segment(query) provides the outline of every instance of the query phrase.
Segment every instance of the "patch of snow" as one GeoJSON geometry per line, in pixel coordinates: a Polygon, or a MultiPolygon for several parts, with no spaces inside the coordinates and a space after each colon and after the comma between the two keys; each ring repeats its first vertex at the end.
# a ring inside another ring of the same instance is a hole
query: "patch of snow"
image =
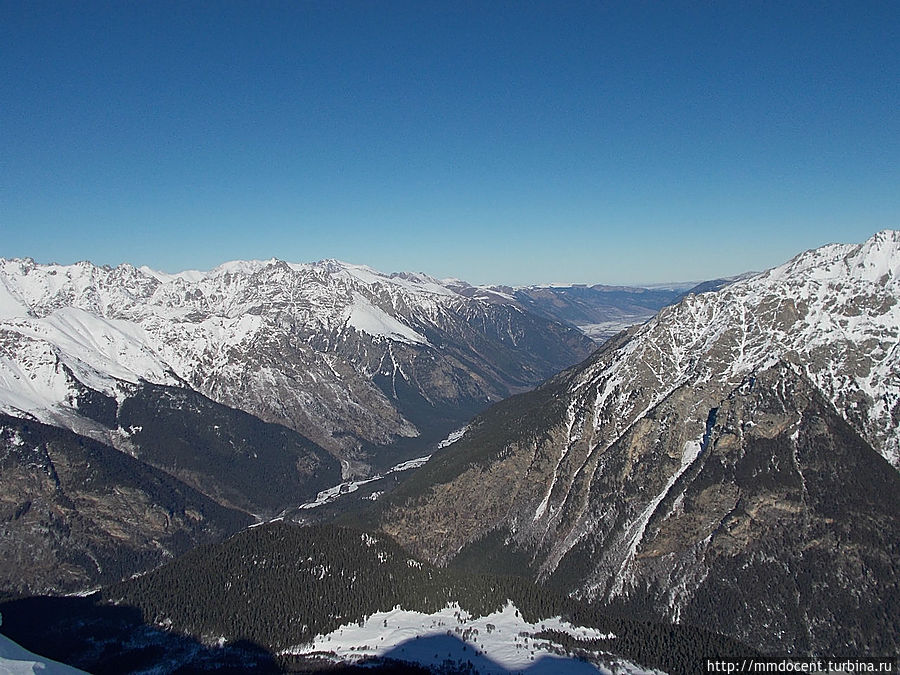
{"type": "Polygon", "coordinates": [[[347,320],[348,324],[359,331],[375,337],[385,337],[392,340],[411,344],[430,345],[427,339],[405,324],[374,305],[355,291],[347,320]]]}
{"type": "MultiPolygon", "coordinates": [[[[302,504],[298,507],[303,510],[316,508],[332,502],[344,495],[355,492],[363,485],[383,479],[387,475],[417,468],[425,464],[431,456],[423,456],[402,462],[390,468],[383,474],[378,474],[366,479],[347,481],[321,491],[317,495],[314,501],[302,504]]],[[[367,498],[374,500],[378,498],[373,494],[367,498]]]]}
{"type": "Polygon", "coordinates": [[[274,258],[266,261],[258,260],[237,260],[225,262],[212,270],[205,276],[209,277],[215,277],[222,276],[226,274],[251,275],[276,262],[274,258]]]}
{"type": "Polygon", "coordinates": [[[351,493],[357,491],[361,485],[382,479],[380,474],[368,479],[356,481],[348,481],[324,490],[320,491],[317,495],[316,499],[312,502],[305,503],[299,506],[300,509],[310,509],[319,507],[334,501],[342,495],[351,493]]]}
{"type": "Polygon", "coordinates": [[[397,464],[386,472],[386,476],[393,473],[405,471],[421,467],[430,459],[431,455],[416,458],[397,464]]]}
{"type": "Polygon", "coordinates": [[[30,675],[38,673],[45,675],[88,675],[83,671],[35,654],[27,650],[0,633],[0,673],[7,675],[30,675]]]}
{"type": "Polygon", "coordinates": [[[142,266],[136,269],[143,274],[153,277],[163,283],[170,283],[178,279],[184,280],[189,283],[196,283],[206,277],[208,272],[196,270],[187,270],[172,274],[153,269],[147,266],[142,266]]]}
{"type": "Polygon", "coordinates": [[[598,666],[565,653],[561,646],[533,636],[543,630],[560,632],[582,641],[613,639],[614,635],[583,626],[575,626],[557,617],[541,620],[538,625],[525,621],[512,603],[508,602],[501,610],[482,617],[473,616],[454,603],[433,614],[405,610],[399,607],[369,616],[364,622],[347,624],[326,635],[317,635],[310,644],[294,646],[281,653],[298,655],[330,653],[342,661],[353,662],[368,658],[387,657],[432,668],[463,665],[471,662],[474,669],[485,674],[524,672],[530,673],[628,673],[632,675],[648,675],[659,671],[648,671],[625,661],[606,656],[606,665],[598,666]]]}
{"type": "Polygon", "coordinates": [[[451,432],[446,438],[438,443],[437,448],[440,449],[447,447],[453,444],[463,437],[468,430],[468,425],[451,432]]]}
{"type": "Polygon", "coordinates": [[[16,297],[7,285],[4,279],[0,276],[0,320],[4,320],[12,318],[26,317],[29,315],[27,307],[20,299],[16,297]]]}

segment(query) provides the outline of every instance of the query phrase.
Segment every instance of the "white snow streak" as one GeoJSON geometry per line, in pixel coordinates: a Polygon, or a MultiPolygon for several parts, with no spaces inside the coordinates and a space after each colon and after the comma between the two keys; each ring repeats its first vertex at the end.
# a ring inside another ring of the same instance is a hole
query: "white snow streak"
{"type": "Polygon", "coordinates": [[[375,337],[386,337],[392,340],[414,344],[429,345],[427,339],[389,314],[374,305],[358,293],[353,293],[353,302],[348,315],[348,324],[359,331],[375,337]]]}

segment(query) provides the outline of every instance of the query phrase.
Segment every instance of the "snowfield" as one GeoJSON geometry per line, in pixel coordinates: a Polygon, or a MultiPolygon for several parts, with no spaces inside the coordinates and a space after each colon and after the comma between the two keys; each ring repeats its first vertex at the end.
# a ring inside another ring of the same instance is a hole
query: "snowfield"
{"type": "Polygon", "coordinates": [[[539,624],[527,623],[512,603],[508,603],[502,610],[483,617],[474,617],[454,603],[433,614],[405,610],[397,607],[390,611],[373,614],[363,623],[345,625],[326,635],[317,635],[312,644],[300,645],[285,650],[283,654],[328,656],[336,661],[358,662],[373,659],[394,659],[435,668],[453,664],[463,666],[470,662],[473,669],[485,674],[526,673],[530,674],[581,673],[602,673],[608,675],[654,675],[662,671],[643,669],[629,662],[611,658],[602,665],[595,665],[565,652],[560,645],[534,636],[543,631],[555,631],[585,642],[616,637],[590,628],[575,626],[558,618],[542,620],[539,624]]]}

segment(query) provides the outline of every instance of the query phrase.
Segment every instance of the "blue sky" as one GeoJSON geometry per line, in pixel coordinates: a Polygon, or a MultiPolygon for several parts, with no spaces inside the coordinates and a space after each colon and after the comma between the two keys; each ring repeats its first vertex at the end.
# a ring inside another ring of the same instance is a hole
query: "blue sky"
{"type": "Polygon", "coordinates": [[[70,2],[0,0],[0,256],[30,256],[39,261],[146,264],[166,271],[211,267],[228,259],[277,257],[297,262],[335,257],[388,271],[412,270],[484,283],[594,282],[643,283],[708,278],[776,265],[799,251],[833,241],[861,241],[882,228],[900,228],[900,2],[886,2],[436,2],[350,1],[70,2]]]}

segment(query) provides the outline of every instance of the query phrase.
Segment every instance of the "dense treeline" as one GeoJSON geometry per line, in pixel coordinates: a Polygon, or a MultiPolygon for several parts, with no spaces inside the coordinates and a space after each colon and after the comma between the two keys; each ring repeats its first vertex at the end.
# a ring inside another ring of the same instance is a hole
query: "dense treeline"
{"type": "Polygon", "coordinates": [[[405,609],[434,613],[453,601],[475,616],[497,611],[511,599],[527,621],[538,623],[541,619],[560,615],[576,623],[614,633],[616,637],[598,644],[566,646],[608,652],[673,673],[695,673],[702,659],[711,655],[746,654],[748,650],[725,638],[693,629],[632,621],[615,617],[522,578],[492,576],[439,569],[413,559],[388,537],[330,525],[302,527],[292,523],[276,522],[242,532],[222,544],[200,548],[151,573],[110,587],[102,593],[105,599],[141,608],[146,622],[160,623],[202,638],[224,636],[231,640],[246,640],[277,650],[311,641],[313,637],[399,605],[405,609]]]}

